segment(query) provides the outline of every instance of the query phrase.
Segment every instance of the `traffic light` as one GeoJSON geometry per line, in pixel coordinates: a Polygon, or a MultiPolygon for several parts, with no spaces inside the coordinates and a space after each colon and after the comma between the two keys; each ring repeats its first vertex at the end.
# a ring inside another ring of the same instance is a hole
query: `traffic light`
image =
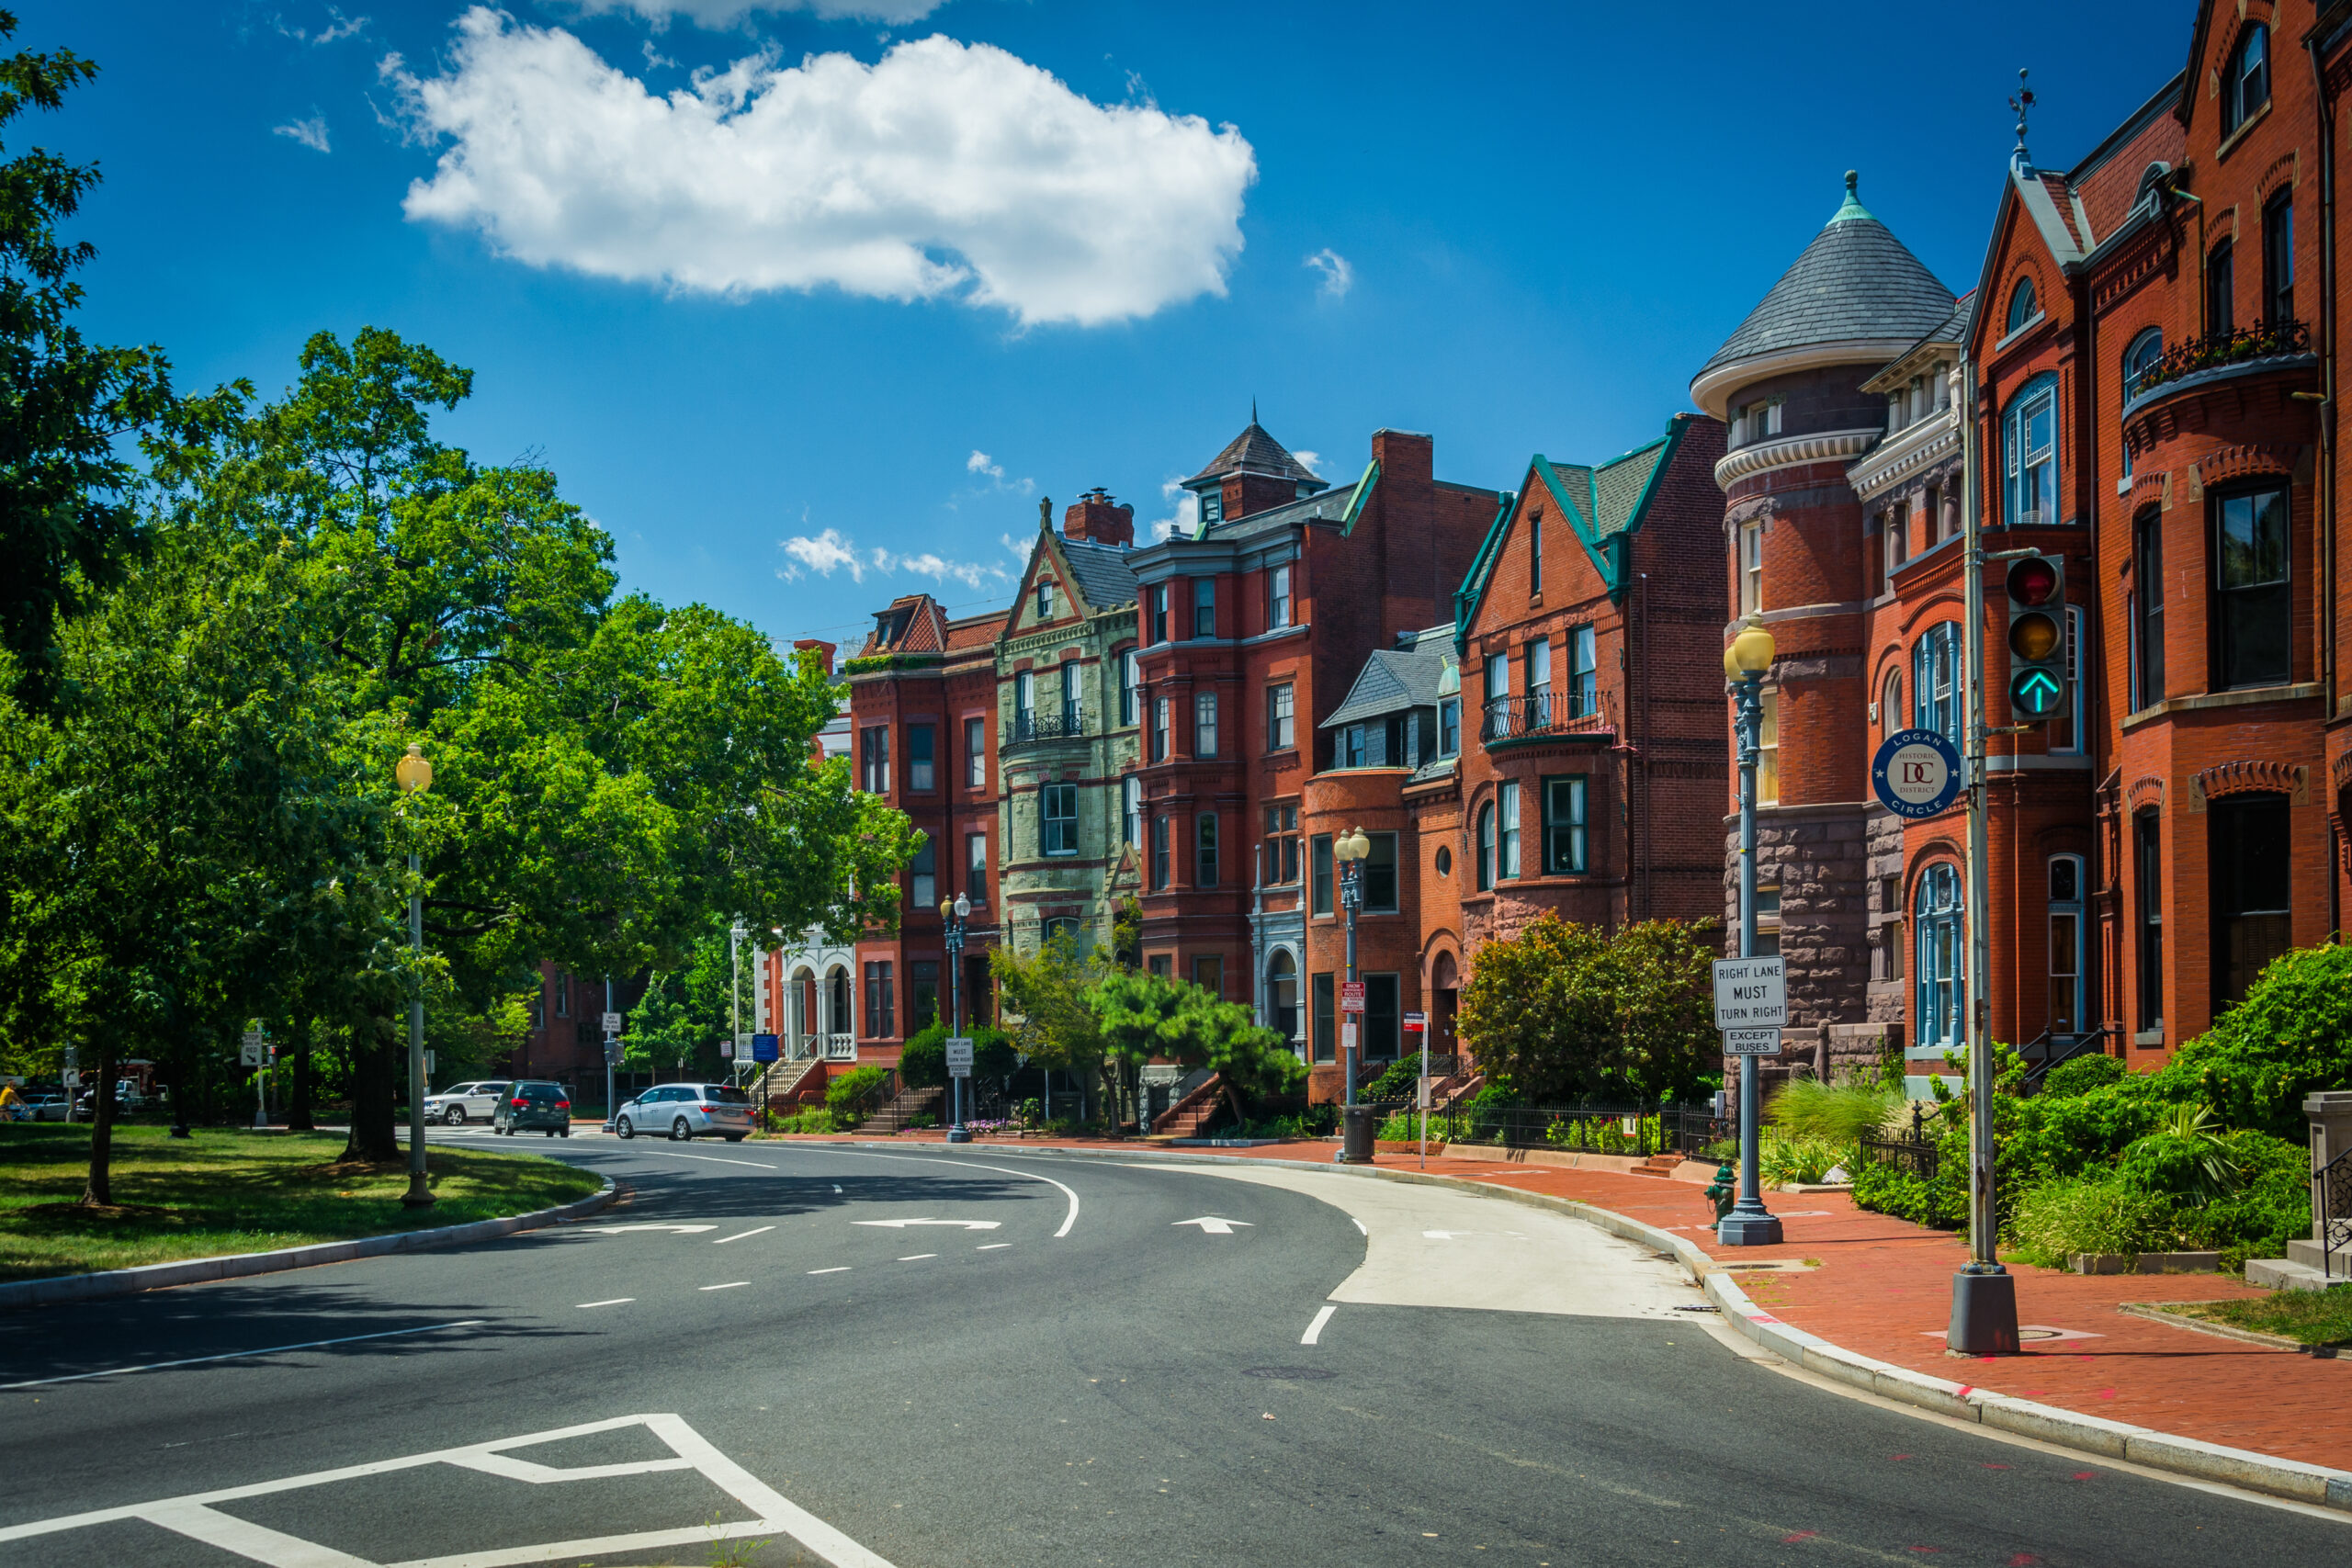
{"type": "Polygon", "coordinates": [[[2009,673],[2007,694],[2014,718],[2026,723],[2046,723],[2058,713],[2067,698],[2064,561],[2059,556],[2030,555],[2011,562],[2007,570],[2009,673]]]}

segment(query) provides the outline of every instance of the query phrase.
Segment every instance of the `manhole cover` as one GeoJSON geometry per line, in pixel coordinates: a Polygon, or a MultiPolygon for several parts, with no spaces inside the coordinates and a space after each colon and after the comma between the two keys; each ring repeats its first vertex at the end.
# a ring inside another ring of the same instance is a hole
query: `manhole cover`
{"type": "Polygon", "coordinates": [[[1258,1367],[1244,1370],[1243,1375],[1258,1378],[1283,1381],[1323,1381],[1334,1378],[1337,1374],[1329,1370],[1316,1368],[1281,1367],[1258,1367]]]}

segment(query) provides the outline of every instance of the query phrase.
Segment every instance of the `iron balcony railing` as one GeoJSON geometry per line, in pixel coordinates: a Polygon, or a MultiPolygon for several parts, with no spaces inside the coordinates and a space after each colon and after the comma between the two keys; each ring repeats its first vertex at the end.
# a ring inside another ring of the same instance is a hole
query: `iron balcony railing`
{"type": "Polygon", "coordinates": [[[2127,382],[2122,391],[2126,404],[2148,391],[2197,372],[2250,360],[2306,355],[2312,352],[2309,324],[2298,320],[2263,321],[2248,326],[2212,333],[2173,345],[2127,382]]]}
{"type": "Polygon", "coordinates": [[[1022,711],[1015,714],[1012,743],[1017,743],[1082,738],[1086,733],[1083,714],[1075,708],[1057,711],[1022,711]]]}
{"type": "Polygon", "coordinates": [[[1581,699],[1572,690],[1494,698],[1483,705],[1479,739],[1485,743],[1545,737],[1607,734],[1614,732],[1612,704],[1609,694],[1596,694],[1581,699]]]}

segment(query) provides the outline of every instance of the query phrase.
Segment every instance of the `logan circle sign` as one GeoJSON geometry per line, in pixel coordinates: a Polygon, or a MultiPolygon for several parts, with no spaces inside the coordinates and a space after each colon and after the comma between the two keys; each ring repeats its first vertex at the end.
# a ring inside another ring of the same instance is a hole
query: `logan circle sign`
{"type": "Polygon", "coordinates": [[[1717,1029],[1721,1030],[1778,1029],[1787,1023],[1783,960],[1779,955],[1716,961],[1713,966],[1717,1029]]]}
{"type": "Polygon", "coordinates": [[[1921,728],[1895,731],[1883,742],[1872,760],[1871,781],[1875,796],[1889,811],[1910,819],[1932,817],[1949,808],[1957,795],[1962,781],[1962,761],[1951,742],[1939,732],[1921,728]]]}

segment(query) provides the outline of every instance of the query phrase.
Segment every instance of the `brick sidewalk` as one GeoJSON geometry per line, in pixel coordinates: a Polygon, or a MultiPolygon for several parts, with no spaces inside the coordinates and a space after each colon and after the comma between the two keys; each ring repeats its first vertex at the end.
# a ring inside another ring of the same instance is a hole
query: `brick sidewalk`
{"type": "MultiPolygon", "coordinates": [[[[2018,1358],[1956,1358],[1943,1349],[1953,1274],[1966,1259],[1966,1247],[1952,1235],[1857,1209],[1846,1193],[1767,1194],[1767,1205],[1782,1217],[1786,1243],[1777,1247],[1722,1248],[1713,1238],[1711,1204],[1695,1183],[1589,1170],[1431,1156],[1429,1173],[1580,1201],[1685,1236],[1728,1263],[1797,1258],[1820,1265],[1799,1272],[1736,1271],[1743,1291],[1785,1322],[1863,1356],[1956,1382],[2183,1437],[2352,1471],[2352,1358],[2324,1359],[2170,1325],[2117,1311],[2121,1303],[2264,1297],[2267,1292],[2217,1276],[2084,1276],[2014,1264],[2021,1324],[2083,1336],[2030,1341],[2018,1358]]],[[[1186,1148],[1184,1154],[1330,1162],[1334,1145],[1298,1143],[1234,1150],[1186,1148]]],[[[1136,1149],[1136,1143],[1018,1139],[1019,1145],[1136,1149]]],[[[1418,1156],[1379,1155],[1381,1168],[1419,1169],[1418,1156]]]]}

